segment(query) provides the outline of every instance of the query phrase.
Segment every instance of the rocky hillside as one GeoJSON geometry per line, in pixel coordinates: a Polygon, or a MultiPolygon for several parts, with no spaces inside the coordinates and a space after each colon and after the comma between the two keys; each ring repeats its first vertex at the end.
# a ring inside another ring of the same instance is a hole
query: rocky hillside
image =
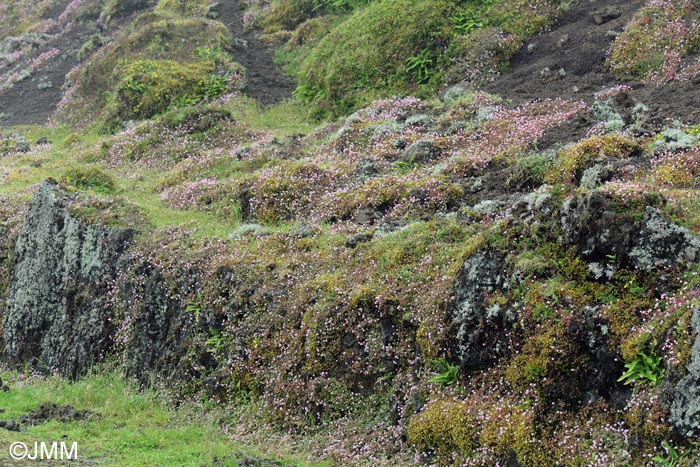
{"type": "Polygon", "coordinates": [[[700,1],[350,0],[145,1],[89,0],[28,2],[15,0],[0,5],[0,101],[3,107],[0,152],[0,306],[4,362],[74,379],[109,367],[144,386],[168,389],[174,403],[202,399],[233,414],[223,429],[235,439],[253,445],[278,440],[330,465],[575,467],[588,466],[693,466],[700,463],[700,212],[700,1]]]}

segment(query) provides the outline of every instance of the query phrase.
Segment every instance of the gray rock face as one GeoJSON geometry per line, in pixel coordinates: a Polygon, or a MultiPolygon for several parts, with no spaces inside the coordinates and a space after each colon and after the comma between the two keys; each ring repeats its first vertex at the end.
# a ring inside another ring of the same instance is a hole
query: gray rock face
{"type": "Polygon", "coordinates": [[[665,219],[662,213],[654,207],[646,206],[643,221],[636,220],[629,214],[617,212],[602,195],[595,193],[585,198],[569,198],[563,203],[560,215],[561,241],[565,244],[575,246],[579,255],[589,261],[605,260],[611,256],[616,257],[619,262],[628,266],[646,271],[650,271],[662,267],[679,267],[700,260],[700,239],[691,234],[688,230],[665,219]]]}
{"type": "Polygon", "coordinates": [[[64,375],[76,376],[101,359],[110,347],[113,333],[112,308],[109,302],[109,282],[117,275],[117,262],[130,243],[134,232],[126,229],[88,225],[70,215],[67,208],[72,196],[58,187],[55,182],[44,182],[40,186],[28,209],[20,234],[16,242],[10,283],[7,294],[4,320],[5,356],[15,363],[28,362],[44,368],[56,369],[64,375]]]}
{"type": "Polygon", "coordinates": [[[669,421],[680,433],[683,437],[693,437],[700,434],[700,308],[695,308],[692,319],[692,325],[695,335],[695,340],[693,345],[690,364],[688,366],[688,374],[678,382],[673,391],[673,397],[670,410],[669,421]]]}
{"type": "Polygon", "coordinates": [[[607,6],[600,9],[596,10],[592,12],[591,16],[596,24],[601,25],[620,17],[622,12],[618,7],[614,6],[607,6]]]}
{"type": "Polygon", "coordinates": [[[400,157],[400,160],[412,163],[420,163],[435,159],[440,156],[440,150],[429,140],[418,140],[407,148],[400,157]]]}
{"type": "Polygon", "coordinates": [[[487,309],[485,303],[488,294],[493,293],[507,286],[504,271],[504,259],[495,253],[487,251],[480,251],[467,260],[457,276],[454,287],[454,307],[452,313],[453,322],[457,331],[457,354],[464,369],[482,368],[494,362],[507,352],[504,335],[515,316],[507,310],[496,307],[487,309]]]}
{"type": "Polygon", "coordinates": [[[647,206],[642,226],[629,254],[630,259],[635,266],[648,271],[658,267],[669,267],[696,262],[700,259],[700,239],[692,235],[688,230],[665,219],[657,209],[647,206]]]}
{"type": "MultiPolygon", "coordinates": [[[[126,374],[146,383],[154,383],[158,375],[164,375],[173,380],[182,375],[182,359],[186,352],[192,332],[192,325],[185,329],[189,317],[180,301],[170,297],[170,293],[160,272],[147,262],[132,266],[132,278],[119,283],[120,298],[131,307],[127,313],[133,317],[125,319],[130,323],[130,335],[123,350],[123,363],[126,374]]],[[[183,280],[193,279],[187,273],[183,273],[183,280]]],[[[200,362],[205,367],[205,362],[200,362]]]]}

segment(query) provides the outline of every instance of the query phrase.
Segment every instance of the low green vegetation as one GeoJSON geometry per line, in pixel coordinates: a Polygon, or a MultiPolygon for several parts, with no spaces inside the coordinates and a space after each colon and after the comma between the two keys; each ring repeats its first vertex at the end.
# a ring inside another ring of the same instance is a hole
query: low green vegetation
{"type": "MultiPolygon", "coordinates": [[[[434,93],[441,84],[465,80],[479,82],[500,71],[524,39],[550,24],[558,14],[560,3],[543,1],[531,7],[526,2],[514,1],[459,2],[444,0],[424,0],[407,2],[403,0],[381,0],[371,2],[364,8],[342,9],[347,18],[332,29],[313,27],[322,24],[313,19],[308,23],[299,21],[303,39],[296,33],[285,47],[287,60],[297,46],[303,51],[296,55],[297,60],[303,59],[300,65],[289,67],[297,73],[299,84],[295,94],[299,99],[313,104],[320,115],[341,115],[368,103],[375,98],[403,92],[419,95],[434,93]]],[[[276,23],[282,28],[293,29],[297,25],[276,23]]],[[[268,17],[267,22],[275,22],[274,17],[268,17]]],[[[279,4],[292,4],[284,1],[279,4]]]]}
{"type": "Polygon", "coordinates": [[[649,82],[659,84],[687,77],[695,72],[690,57],[700,49],[700,23],[696,15],[697,3],[691,0],[671,1],[648,1],[635,15],[611,46],[608,53],[608,64],[611,70],[619,76],[641,78],[649,82]]]}
{"type": "MultiPolygon", "coordinates": [[[[203,0],[149,2],[103,0],[77,5],[75,20],[123,26],[115,37],[95,33],[87,42],[52,127],[17,127],[0,132],[0,300],[9,290],[14,242],[34,186],[51,176],[73,197],[68,212],[85,223],[132,228],[137,231],[105,299],[115,308],[115,343],[104,359],[119,367],[135,347],[152,338],[164,363],[135,386],[106,367],[74,382],[7,371],[1,374],[12,390],[0,394],[1,419],[16,419],[44,401],[92,411],[85,420],[53,421],[1,436],[3,440],[76,439],[86,461],[108,465],[244,465],[284,459],[285,465],[393,466],[512,465],[535,467],[614,465],[648,467],[650,462],[681,467],[697,459],[694,443],[672,427],[666,394],[687,373],[693,347],[693,315],[700,302],[700,268],[691,258],[700,226],[698,125],[655,128],[656,120],[616,114],[615,89],[605,91],[611,100],[590,105],[571,99],[532,100],[516,106],[477,87],[500,72],[526,39],[549,26],[570,3],[552,0],[285,0],[246,1],[245,26],[258,27],[298,85],[293,97],[267,107],[242,94],[247,77],[236,56],[244,47],[216,17],[216,5],[203,0]],[[148,384],[162,377],[162,367],[173,370],[157,391],[148,384]],[[295,458],[325,458],[326,464],[307,464],[295,458]],[[149,324],[172,326],[159,335],[149,324]],[[678,255],[671,249],[681,240],[687,243],[678,255]]],[[[645,6],[613,44],[607,61],[616,74],[651,78],[666,66],[648,31],[667,20],[689,28],[695,19],[684,1],[670,13],[656,3],[645,6]]],[[[696,46],[691,40],[679,55],[688,58],[696,46]]],[[[0,9],[16,20],[21,10],[0,9]]]]}
{"type": "Polygon", "coordinates": [[[10,37],[38,31],[45,24],[41,21],[43,16],[51,7],[54,0],[43,0],[39,1],[31,0],[23,0],[19,1],[3,2],[0,6],[0,40],[10,37]]]}
{"type": "MultiPolygon", "coordinates": [[[[97,463],[101,465],[129,467],[163,465],[200,465],[214,462],[218,465],[232,467],[240,465],[250,465],[251,459],[265,459],[258,454],[229,440],[222,430],[222,423],[226,423],[226,413],[219,410],[204,410],[204,404],[193,402],[182,404],[176,409],[168,406],[166,397],[151,390],[142,390],[115,373],[104,371],[72,383],[59,378],[33,376],[3,371],[1,380],[10,386],[9,392],[0,392],[0,406],[3,420],[18,420],[43,404],[68,405],[78,411],[88,411],[84,419],[66,421],[52,420],[33,426],[24,426],[22,432],[0,431],[0,442],[4,445],[20,441],[32,446],[34,442],[49,442],[60,440],[69,444],[78,442],[78,458],[81,463],[97,463]]],[[[279,457],[271,461],[284,460],[285,464],[297,467],[310,467],[316,464],[297,461],[279,452],[279,457]]],[[[260,446],[267,451],[269,446],[260,446]]]]}
{"type": "Polygon", "coordinates": [[[648,382],[654,385],[658,385],[666,372],[662,365],[663,358],[655,353],[651,353],[639,352],[636,358],[625,364],[626,372],[617,380],[623,382],[627,385],[637,381],[642,382],[648,382]]]}
{"type": "Polygon", "coordinates": [[[186,106],[205,100],[212,100],[220,95],[238,90],[244,81],[245,71],[229,56],[230,34],[223,24],[211,20],[174,18],[145,12],[123,31],[120,36],[102,48],[99,54],[73,71],[68,79],[73,89],[59,111],[59,118],[70,124],[83,123],[87,117],[95,123],[106,122],[106,129],[120,128],[125,120],[147,118],[163,112],[173,106],[186,106]]]}

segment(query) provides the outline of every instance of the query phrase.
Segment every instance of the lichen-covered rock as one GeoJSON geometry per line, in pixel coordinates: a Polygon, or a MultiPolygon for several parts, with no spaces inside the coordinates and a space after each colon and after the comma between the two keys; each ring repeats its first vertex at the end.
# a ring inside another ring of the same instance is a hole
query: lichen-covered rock
{"type": "Polygon", "coordinates": [[[456,327],[457,353],[463,368],[468,369],[483,368],[493,363],[507,352],[505,337],[516,316],[510,311],[497,306],[486,308],[485,303],[488,295],[507,287],[504,269],[504,258],[491,251],[479,251],[466,261],[456,278],[454,288],[454,307],[452,311],[453,322],[456,327]]]}
{"type": "Polygon", "coordinates": [[[156,375],[160,374],[177,375],[183,373],[179,363],[186,352],[191,332],[183,331],[184,324],[189,322],[181,302],[173,298],[160,272],[149,263],[143,263],[139,265],[132,265],[133,270],[130,279],[123,280],[119,285],[120,300],[134,308],[128,310],[123,322],[122,333],[121,338],[125,340],[123,352],[124,369],[126,373],[142,382],[153,383],[156,375]]]}
{"type": "Polygon", "coordinates": [[[691,360],[688,366],[688,374],[680,380],[673,390],[669,421],[680,433],[684,437],[690,438],[700,434],[700,306],[693,311],[692,324],[695,336],[695,340],[692,349],[691,360]]]}
{"type": "Polygon", "coordinates": [[[116,277],[118,260],[129,245],[133,235],[130,229],[89,225],[69,214],[68,206],[73,197],[51,180],[40,185],[26,213],[23,225],[15,245],[10,285],[7,294],[4,321],[5,357],[16,363],[29,362],[43,368],[54,369],[65,375],[76,376],[100,360],[111,346],[113,333],[112,308],[109,295],[110,281],[116,277]]]}
{"type": "Polygon", "coordinates": [[[440,150],[436,147],[432,141],[428,140],[419,140],[408,147],[400,156],[400,160],[411,163],[423,163],[437,158],[440,154],[440,150]]]}
{"type": "Polygon", "coordinates": [[[595,192],[585,197],[570,197],[563,202],[560,212],[560,239],[561,243],[575,247],[577,255],[586,260],[603,260],[611,256],[622,258],[626,253],[634,235],[635,223],[630,214],[612,209],[608,200],[599,193],[595,192]]]}
{"type": "Polygon", "coordinates": [[[629,256],[633,265],[641,269],[649,271],[659,267],[673,267],[698,261],[700,257],[700,239],[691,234],[688,230],[665,219],[659,210],[648,206],[638,235],[631,246],[629,256]]]}
{"type": "Polygon", "coordinates": [[[623,265],[645,271],[652,271],[658,268],[669,268],[681,267],[700,260],[700,239],[693,235],[686,229],[667,220],[657,208],[650,206],[645,207],[643,220],[639,221],[631,210],[623,211],[615,208],[615,204],[597,191],[586,197],[571,197],[564,201],[560,213],[560,241],[565,244],[574,246],[578,255],[588,261],[606,260],[613,257],[623,265]]]}

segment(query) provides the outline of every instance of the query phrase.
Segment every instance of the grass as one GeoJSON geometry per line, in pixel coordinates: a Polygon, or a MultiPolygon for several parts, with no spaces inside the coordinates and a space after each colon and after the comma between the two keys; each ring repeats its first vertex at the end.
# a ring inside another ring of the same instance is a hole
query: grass
{"type": "Polygon", "coordinates": [[[252,130],[263,131],[273,131],[276,135],[285,136],[310,133],[319,124],[310,117],[308,108],[298,101],[290,99],[268,107],[263,107],[253,99],[245,96],[241,96],[227,106],[236,120],[244,121],[252,130]]]}
{"type": "MultiPolygon", "coordinates": [[[[122,377],[110,372],[92,375],[73,383],[54,377],[43,378],[27,377],[19,373],[4,371],[1,378],[12,386],[10,392],[0,392],[0,405],[3,420],[15,419],[44,403],[54,403],[73,406],[78,410],[89,410],[93,413],[84,420],[63,423],[52,421],[24,429],[19,433],[0,430],[0,445],[7,446],[18,440],[25,443],[63,441],[69,445],[77,441],[79,460],[83,463],[95,463],[106,466],[188,466],[211,465],[215,459],[221,460],[220,466],[236,467],[238,459],[246,457],[259,458],[259,454],[228,440],[219,422],[223,411],[207,410],[199,403],[186,403],[175,409],[167,407],[165,400],[153,390],[140,391],[122,377]]],[[[303,462],[290,458],[283,458],[285,465],[304,467],[329,465],[303,462]]]]}
{"type": "MultiPolygon", "coordinates": [[[[82,153],[88,148],[99,143],[106,137],[87,132],[78,135],[65,128],[48,129],[36,126],[15,127],[2,133],[10,134],[19,133],[24,135],[31,143],[44,136],[53,144],[44,151],[10,155],[0,159],[0,195],[19,196],[31,187],[48,178],[62,179],[67,172],[78,167],[94,167],[93,165],[85,166],[76,155],[82,153]]],[[[226,221],[206,212],[191,210],[177,210],[169,207],[159,197],[155,190],[163,174],[157,171],[142,170],[138,177],[133,178],[117,170],[104,169],[115,181],[115,186],[111,193],[120,194],[143,210],[152,228],[160,230],[181,227],[192,230],[192,235],[198,238],[224,238],[237,227],[237,222],[226,221]]],[[[104,189],[97,187],[81,187],[80,192],[100,197],[104,197],[104,189]]]]}

